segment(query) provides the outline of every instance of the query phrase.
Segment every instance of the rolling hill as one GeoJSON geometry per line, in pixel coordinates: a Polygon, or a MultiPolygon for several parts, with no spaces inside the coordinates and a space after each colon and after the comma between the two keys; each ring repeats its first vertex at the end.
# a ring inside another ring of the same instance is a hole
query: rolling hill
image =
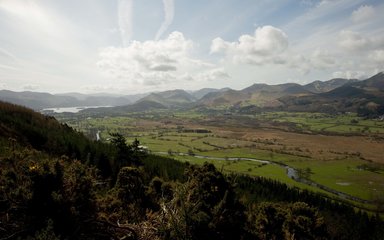
{"type": "Polygon", "coordinates": [[[191,107],[202,108],[228,108],[232,107],[249,109],[256,108],[261,109],[265,108],[269,109],[295,111],[311,111],[330,112],[349,111],[354,112],[368,107],[372,109],[380,108],[384,100],[384,74],[380,73],[362,81],[354,79],[333,79],[323,82],[317,81],[304,85],[300,85],[296,83],[288,83],[275,85],[261,84],[254,84],[241,90],[204,88],[196,91],[187,91],[179,89],[147,94],[127,95],[122,96],[110,94],[97,94],[89,95],[76,93],[58,94],[54,95],[49,93],[0,91],[0,100],[29,107],[38,110],[45,108],[85,106],[112,106],[112,109],[88,110],[88,111],[117,113],[115,112],[140,111],[146,111],[156,109],[166,109],[191,107]]]}
{"type": "Polygon", "coordinates": [[[280,98],[279,101],[284,102],[284,109],[295,111],[307,111],[330,112],[334,113],[337,112],[357,112],[363,116],[376,116],[384,114],[384,103],[384,75],[382,72],[362,81],[351,81],[343,85],[328,92],[320,93],[309,96],[289,96],[280,98]]]}
{"type": "Polygon", "coordinates": [[[206,95],[210,93],[223,92],[228,91],[226,90],[230,90],[230,88],[214,89],[216,88],[205,88],[195,91],[191,91],[190,94],[195,97],[195,98],[199,100],[200,99],[206,95]]]}
{"type": "Polygon", "coordinates": [[[149,95],[137,101],[136,103],[145,102],[153,102],[158,103],[169,108],[172,107],[176,107],[181,106],[192,103],[196,101],[196,98],[187,92],[183,90],[173,90],[156,93],[152,93],[149,95]]]}
{"type": "Polygon", "coordinates": [[[344,85],[350,83],[356,82],[359,80],[355,79],[348,79],[337,78],[326,81],[320,81],[318,80],[308,84],[304,85],[303,87],[307,90],[313,93],[322,93],[331,91],[344,85]]]}
{"type": "Polygon", "coordinates": [[[22,92],[15,92],[7,90],[0,90],[0,100],[20,105],[31,108],[35,110],[41,110],[45,108],[77,107],[92,106],[117,106],[126,105],[132,103],[145,96],[147,94],[128,95],[120,96],[122,95],[102,94],[86,94],[74,93],[54,94],[35,92],[26,91],[22,92]]]}
{"type": "Polygon", "coordinates": [[[24,147],[31,148],[58,156],[64,155],[71,156],[78,159],[85,159],[88,153],[96,144],[95,142],[82,134],[74,130],[67,125],[59,122],[53,117],[43,115],[32,110],[21,106],[0,101],[0,151],[1,149],[1,144],[8,141],[13,141],[16,145],[24,147]]]}
{"type": "Polygon", "coordinates": [[[77,101],[77,99],[73,97],[69,96],[56,96],[48,93],[32,92],[28,91],[22,92],[16,92],[5,90],[0,90],[0,100],[28,107],[33,109],[38,110],[45,108],[62,106],[63,107],[69,107],[73,105],[73,103],[77,101]]]}
{"type": "Polygon", "coordinates": [[[244,89],[238,91],[234,90],[229,90],[222,92],[211,93],[206,95],[197,102],[201,106],[207,106],[214,107],[226,105],[228,106],[233,105],[246,106],[251,105],[255,105],[261,107],[276,107],[282,105],[278,98],[285,96],[294,96],[311,95],[312,93],[307,90],[302,86],[298,84],[292,83],[288,83],[284,84],[276,85],[259,84],[255,84],[251,86],[244,89]]]}

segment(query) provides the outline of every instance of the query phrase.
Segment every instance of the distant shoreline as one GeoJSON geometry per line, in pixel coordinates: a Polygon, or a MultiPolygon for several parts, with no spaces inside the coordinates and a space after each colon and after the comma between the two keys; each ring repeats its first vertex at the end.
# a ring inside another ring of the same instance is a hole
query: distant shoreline
{"type": "Polygon", "coordinates": [[[75,107],[65,107],[49,108],[45,108],[40,111],[40,112],[45,113],[51,113],[49,112],[58,113],[66,113],[64,112],[73,113],[77,113],[82,110],[90,108],[111,107],[112,106],[77,106],[75,107]]]}

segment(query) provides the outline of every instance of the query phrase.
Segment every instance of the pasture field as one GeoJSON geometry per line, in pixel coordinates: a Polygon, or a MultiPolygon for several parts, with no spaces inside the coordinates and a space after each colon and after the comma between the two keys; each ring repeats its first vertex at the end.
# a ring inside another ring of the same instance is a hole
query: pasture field
{"type": "Polygon", "coordinates": [[[384,133],[384,121],[369,119],[364,119],[358,116],[354,113],[341,114],[337,115],[333,115],[322,113],[301,113],[279,112],[269,112],[254,116],[258,119],[269,120],[279,122],[284,122],[295,123],[299,129],[316,132],[344,133],[384,133]]]}
{"type": "Polygon", "coordinates": [[[384,170],[383,166],[374,166],[370,167],[366,162],[358,159],[347,159],[349,160],[327,161],[310,161],[302,162],[304,161],[290,162],[289,165],[297,169],[303,169],[308,168],[311,170],[310,179],[318,183],[329,187],[338,191],[346,193],[363,199],[372,200],[376,200],[381,197],[384,197],[384,183],[383,178],[384,174],[384,170]]]}
{"type": "Polygon", "coordinates": [[[194,112],[177,112],[171,114],[165,112],[154,114],[127,114],[123,117],[79,118],[66,122],[79,130],[89,134],[94,134],[98,132],[102,141],[109,141],[109,132],[118,132],[124,135],[129,143],[136,138],[153,153],[170,156],[181,161],[188,161],[192,163],[201,164],[206,161],[212,163],[219,169],[225,172],[247,174],[253,176],[261,176],[283,182],[294,187],[320,192],[331,197],[337,197],[336,195],[318,188],[294,180],[286,174],[285,165],[297,170],[306,170],[310,172],[308,179],[323,186],[361,199],[370,201],[369,208],[375,208],[377,203],[384,203],[384,161],[383,156],[384,138],[384,122],[373,120],[360,119],[354,114],[332,116],[315,113],[287,113],[283,112],[267,113],[251,116],[220,116],[205,115],[194,112]],[[233,160],[237,158],[247,158],[271,161],[267,164],[255,161],[233,160]],[[290,126],[295,123],[295,129],[287,128],[285,123],[290,126]],[[272,125],[276,122],[284,125],[272,125]],[[327,134],[319,133],[327,130],[327,134]]]}
{"type": "Polygon", "coordinates": [[[197,164],[201,165],[207,162],[214,164],[216,168],[224,172],[231,173],[237,173],[246,174],[252,176],[259,176],[268,178],[283,182],[291,186],[299,187],[305,189],[314,190],[316,189],[312,187],[295,181],[287,176],[285,169],[277,165],[271,164],[264,164],[259,162],[242,160],[222,160],[204,159],[191,156],[180,156],[174,155],[173,158],[181,161],[188,162],[192,164],[197,164]]]}
{"type": "Polygon", "coordinates": [[[244,174],[256,177],[263,177],[275,180],[286,184],[291,187],[297,188],[302,190],[306,190],[319,193],[328,198],[342,200],[344,203],[351,204],[359,208],[370,209],[374,210],[377,208],[371,204],[364,204],[355,202],[351,200],[339,199],[337,196],[322,189],[309,185],[296,181],[291,178],[287,176],[286,169],[274,164],[265,164],[259,163],[252,161],[240,160],[236,161],[228,160],[222,160],[204,159],[191,156],[183,156],[173,155],[169,156],[180,161],[184,162],[188,162],[194,164],[203,165],[205,162],[212,163],[216,168],[225,173],[231,173],[244,174]]]}

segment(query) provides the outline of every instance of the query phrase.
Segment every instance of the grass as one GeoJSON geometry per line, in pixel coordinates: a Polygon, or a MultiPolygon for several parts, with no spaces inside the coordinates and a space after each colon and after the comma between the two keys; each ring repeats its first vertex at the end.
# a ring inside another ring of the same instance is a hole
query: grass
{"type": "Polygon", "coordinates": [[[214,160],[197,158],[192,156],[170,156],[173,158],[180,161],[187,162],[194,164],[202,165],[206,162],[211,163],[218,169],[225,173],[233,173],[244,174],[252,176],[263,177],[281,182],[286,184],[289,186],[307,190],[320,193],[331,198],[335,196],[323,190],[295,181],[287,176],[286,171],[283,167],[273,164],[264,164],[256,162],[242,160],[238,161],[220,160],[214,160]]]}
{"type": "MultiPolygon", "coordinates": [[[[277,132],[272,133],[270,138],[260,138],[260,141],[255,141],[255,137],[239,139],[237,129],[229,130],[224,123],[217,122],[217,126],[205,125],[198,125],[205,116],[195,112],[178,112],[170,114],[169,112],[158,112],[154,114],[131,114],[121,117],[110,117],[77,119],[68,120],[70,125],[85,132],[96,129],[101,131],[100,135],[103,141],[109,138],[109,132],[118,132],[126,136],[128,142],[132,142],[136,138],[151,151],[165,153],[170,152],[187,154],[189,150],[199,155],[222,158],[250,158],[283,163],[297,169],[310,168],[312,173],[310,177],[313,181],[331,188],[360,198],[372,200],[382,197],[379,193],[384,191],[384,171],[372,172],[358,167],[368,162],[357,158],[346,158],[342,153],[333,155],[338,157],[342,160],[323,160],[325,155],[320,158],[318,154],[319,149],[303,149],[296,151],[294,146],[286,146],[294,141],[281,145],[282,141],[275,142],[274,138],[290,137],[292,135],[273,135],[277,132]],[[208,128],[212,133],[190,133],[180,131],[184,129],[199,129],[208,128]],[[222,134],[222,130],[233,133],[222,134]]],[[[384,122],[362,119],[353,114],[337,115],[333,116],[320,113],[297,113],[275,112],[255,115],[241,116],[252,121],[280,122],[293,123],[302,130],[317,132],[325,131],[332,133],[357,133],[361,134],[364,129],[364,134],[377,133],[384,133],[384,122]]],[[[322,193],[329,196],[332,195],[320,189],[297,182],[288,177],[284,168],[275,164],[264,165],[258,162],[250,161],[235,161],[200,159],[192,156],[180,156],[174,155],[173,157],[181,161],[188,161],[195,164],[202,164],[207,161],[212,163],[219,169],[225,172],[245,174],[253,176],[260,176],[283,182],[289,185],[322,193]]],[[[254,131],[257,140],[257,129],[247,129],[243,131],[254,131]]],[[[330,155],[329,150],[323,152],[330,155]]],[[[303,134],[303,139],[311,139],[306,138],[303,134]]]]}
{"type": "Polygon", "coordinates": [[[294,123],[303,129],[317,132],[322,131],[337,133],[362,133],[366,132],[371,133],[384,133],[384,122],[379,120],[367,119],[362,118],[353,113],[336,115],[332,115],[320,113],[301,113],[279,112],[274,112],[272,113],[266,113],[256,116],[256,118],[281,122],[285,122],[294,123]]]}
{"type": "Polygon", "coordinates": [[[287,183],[289,185],[297,185],[297,183],[291,179],[286,175],[286,170],[280,166],[272,164],[263,164],[258,162],[242,160],[218,160],[204,159],[198,158],[191,156],[171,156],[178,160],[186,162],[187,161],[193,164],[197,164],[201,165],[206,162],[211,163],[218,169],[225,172],[232,173],[236,173],[245,174],[253,176],[260,176],[276,180],[287,183]]]}
{"type": "Polygon", "coordinates": [[[372,172],[360,168],[361,165],[366,164],[366,162],[358,159],[346,159],[348,160],[326,161],[317,161],[295,162],[288,163],[291,166],[298,169],[310,168],[313,173],[310,178],[314,181],[318,183],[339,191],[364,199],[370,200],[374,200],[376,193],[384,192],[384,171],[372,172]]]}
{"type": "Polygon", "coordinates": [[[236,148],[226,149],[215,151],[206,152],[203,154],[207,156],[220,157],[224,157],[252,158],[262,160],[267,160],[271,161],[284,163],[288,163],[292,161],[304,160],[308,160],[308,158],[307,158],[296,156],[286,154],[282,154],[270,151],[251,147],[246,147],[248,148],[236,148]]]}

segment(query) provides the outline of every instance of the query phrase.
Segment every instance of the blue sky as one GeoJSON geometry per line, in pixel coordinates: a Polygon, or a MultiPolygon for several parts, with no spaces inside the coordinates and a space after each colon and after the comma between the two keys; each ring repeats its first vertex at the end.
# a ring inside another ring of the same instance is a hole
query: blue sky
{"type": "Polygon", "coordinates": [[[384,2],[380,0],[373,1],[353,0],[214,0],[65,0],[0,0],[0,89],[19,91],[29,90],[54,93],[73,92],[93,93],[104,92],[126,94],[182,88],[192,90],[205,87],[242,89],[254,83],[276,84],[288,82],[307,83],[316,80],[327,80],[337,77],[362,79],[384,70],[384,2]]]}

